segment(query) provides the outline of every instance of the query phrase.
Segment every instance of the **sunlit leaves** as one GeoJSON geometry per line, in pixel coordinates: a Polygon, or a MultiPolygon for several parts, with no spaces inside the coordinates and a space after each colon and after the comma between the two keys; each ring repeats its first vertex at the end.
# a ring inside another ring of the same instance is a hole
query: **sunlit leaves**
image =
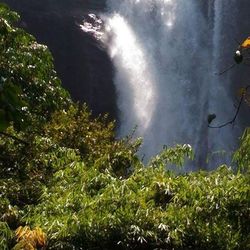
{"type": "Polygon", "coordinates": [[[246,244],[245,238],[249,233],[249,208],[250,204],[249,189],[247,185],[247,177],[241,174],[236,174],[229,168],[224,166],[210,173],[200,172],[183,175],[177,175],[162,168],[161,164],[137,169],[126,179],[115,178],[108,172],[103,173],[94,168],[90,169],[78,163],[58,172],[55,176],[57,180],[50,189],[46,189],[40,204],[31,212],[32,216],[28,218],[29,223],[39,223],[50,235],[52,247],[59,243],[63,245],[68,244],[77,247],[109,247],[113,249],[119,245],[127,249],[145,246],[156,246],[166,249],[171,246],[177,249],[189,248],[200,249],[225,249],[244,248],[246,244]]]}
{"type": "Polygon", "coordinates": [[[234,160],[237,164],[238,170],[248,171],[249,173],[250,167],[250,152],[249,148],[250,146],[250,130],[248,127],[243,134],[241,138],[241,142],[240,146],[235,153],[233,158],[234,160]]]}
{"type": "Polygon", "coordinates": [[[8,250],[9,248],[8,246],[11,239],[12,239],[13,235],[13,234],[9,227],[7,223],[3,222],[0,221],[0,248],[3,250],[8,250]]]}
{"type": "Polygon", "coordinates": [[[69,103],[68,94],[60,87],[60,81],[57,77],[54,69],[52,57],[46,46],[38,44],[33,37],[21,29],[14,27],[15,22],[18,20],[18,15],[10,10],[4,5],[0,3],[0,110],[1,114],[0,127],[0,132],[6,129],[12,121],[15,128],[20,129],[32,124],[36,119],[40,123],[45,121],[50,115],[54,111],[59,108],[64,108],[69,103]]]}
{"type": "Polygon", "coordinates": [[[46,237],[45,233],[40,229],[42,228],[37,227],[32,230],[27,226],[23,227],[21,226],[17,228],[15,232],[16,234],[16,238],[17,244],[14,246],[13,250],[20,250],[25,249],[36,250],[34,249],[40,248],[44,249],[46,245],[46,237]]]}
{"type": "Polygon", "coordinates": [[[150,165],[155,166],[159,166],[160,164],[163,168],[164,167],[168,164],[173,164],[180,167],[183,166],[185,160],[188,159],[192,159],[193,157],[193,152],[192,148],[189,144],[186,144],[182,145],[176,145],[175,147],[171,148],[164,148],[162,152],[151,159],[150,165]]]}

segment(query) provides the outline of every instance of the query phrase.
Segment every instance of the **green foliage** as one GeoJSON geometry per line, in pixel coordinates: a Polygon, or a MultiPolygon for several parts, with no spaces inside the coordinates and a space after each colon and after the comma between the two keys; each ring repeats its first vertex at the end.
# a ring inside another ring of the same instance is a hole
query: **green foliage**
{"type": "MultiPolygon", "coordinates": [[[[70,149],[58,146],[51,141],[51,139],[38,136],[34,136],[28,145],[19,144],[11,139],[3,138],[0,142],[0,148],[2,148],[2,157],[0,157],[0,179],[1,195],[6,198],[14,205],[23,206],[29,204],[34,204],[38,202],[43,184],[48,182],[48,179],[53,172],[58,168],[62,168],[67,162],[71,162],[70,153],[75,151],[70,149]]],[[[22,133],[18,133],[19,137],[22,133]]]]}
{"type": "Polygon", "coordinates": [[[91,118],[91,114],[88,109],[86,105],[79,105],[75,104],[71,106],[67,111],[63,110],[64,111],[59,110],[54,113],[50,122],[46,124],[45,132],[47,137],[52,137],[54,142],[64,147],[73,148],[78,149],[83,157],[88,155],[88,157],[96,158],[103,154],[103,153],[114,138],[114,122],[108,122],[108,116],[101,117],[94,119],[91,118]]]}
{"type": "Polygon", "coordinates": [[[86,105],[80,105],[74,104],[66,111],[58,111],[54,113],[50,122],[45,126],[45,135],[53,140],[54,143],[61,146],[78,150],[83,160],[87,161],[89,165],[93,165],[101,171],[109,170],[115,175],[122,176],[126,176],[128,170],[134,167],[138,164],[138,157],[134,155],[141,143],[140,138],[134,141],[129,137],[119,140],[115,140],[114,126],[115,127],[114,121],[109,123],[108,116],[104,115],[97,118],[92,118],[91,114],[86,105]]]}
{"type": "Polygon", "coordinates": [[[9,227],[7,223],[3,222],[0,221],[0,247],[2,250],[6,250],[10,249],[9,246],[10,241],[12,240],[13,234],[9,227]]]}
{"type": "Polygon", "coordinates": [[[7,6],[0,4],[0,132],[3,131],[13,122],[15,129],[22,129],[28,126],[32,122],[40,123],[47,119],[53,111],[65,107],[69,101],[67,92],[61,88],[60,81],[57,77],[54,69],[52,56],[46,46],[38,44],[33,37],[20,28],[15,28],[13,25],[19,18],[17,14],[9,10],[7,6]]]}
{"type": "Polygon", "coordinates": [[[186,158],[193,159],[193,151],[190,145],[189,144],[186,144],[182,145],[177,145],[176,147],[170,148],[165,148],[160,154],[156,156],[151,159],[150,165],[160,167],[158,166],[165,167],[166,165],[167,164],[174,164],[175,166],[182,167],[186,158]]]}
{"type": "Polygon", "coordinates": [[[233,159],[235,163],[237,163],[238,170],[241,171],[250,171],[250,128],[247,128],[243,134],[241,138],[241,144],[237,151],[235,153],[233,159]]]}
{"type": "Polygon", "coordinates": [[[90,169],[82,162],[74,162],[68,167],[55,173],[53,186],[45,189],[40,204],[29,209],[28,215],[25,219],[28,223],[41,226],[49,236],[49,249],[57,249],[61,248],[70,249],[84,247],[88,249],[94,248],[101,249],[113,249],[117,248],[126,249],[156,248],[167,249],[248,249],[250,242],[249,234],[250,230],[250,199],[249,177],[241,174],[234,174],[230,168],[224,166],[210,173],[199,172],[182,175],[176,175],[172,172],[157,167],[139,168],[126,179],[115,178],[109,172],[103,173],[94,168],[90,169]]]}

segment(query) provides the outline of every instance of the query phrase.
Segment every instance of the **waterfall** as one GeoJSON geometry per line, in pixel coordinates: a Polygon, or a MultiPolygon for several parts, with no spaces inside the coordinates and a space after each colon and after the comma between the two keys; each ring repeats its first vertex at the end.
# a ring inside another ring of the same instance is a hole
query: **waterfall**
{"type": "MultiPolygon", "coordinates": [[[[233,130],[229,127],[221,129],[211,129],[207,127],[207,117],[209,113],[214,113],[218,116],[213,123],[221,123],[231,119],[235,110],[230,92],[230,72],[221,78],[215,74],[228,64],[225,56],[227,48],[232,54],[234,48],[227,44],[224,29],[233,27],[227,23],[232,23],[232,16],[237,0],[230,1],[214,0],[201,3],[195,0],[106,0],[107,10],[102,16],[105,26],[103,41],[106,45],[115,68],[115,75],[114,82],[117,93],[117,103],[119,111],[119,136],[126,136],[136,127],[136,136],[142,137],[144,141],[140,152],[147,159],[159,152],[163,146],[172,146],[178,143],[187,143],[193,146],[196,153],[196,165],[204,168],[206,159],[211,153],[224,150],[231,152],[234,148],[239,131],[237,127],[233,130]]],[[[220,160],[218,164],[224,162],[220,160]]]]}
{"type": "MultiPolygon", "coordinates": [[[[236,20],[237,0],[233,0],[229,2],[216,0],[210,3],[213,9],[212,19],[207,21],[213,24],[212,35],[212,44],[210,49],[212,53],[211,69],[212,68],[214,72],[219,72],[233,63],[232,56],[237,45],[234,41],[234,36],[237,29],[236,24],[236,20]]],[[[232,94],[231,88],[232,84],[232,77],[235,71],[230,71],[222,76],[213,77],[209,86],[208,107],[208,111],[216,113],[221,125],[222,124],[230,120],[235,115],[235,110],[233,97],[235,93],[232,94]]],[[[224,151],[228,153],[225,158],[226,162],[230,162],[230,154],[235,150],[238,138],[242,131],[239,125],[237,122],[232,130],[232,126],[227,126],[221,129],[208,129],[208,152],[216,155],[212,157],[213,162],[223,163],[218,160],[221,158],[221,154],[217,155],[214,153],[224,151]]]]}

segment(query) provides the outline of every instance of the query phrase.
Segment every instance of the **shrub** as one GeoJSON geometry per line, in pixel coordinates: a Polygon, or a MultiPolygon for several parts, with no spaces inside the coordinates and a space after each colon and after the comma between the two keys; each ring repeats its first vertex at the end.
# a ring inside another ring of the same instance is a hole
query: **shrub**
{"type": "MultiPolygon", "coordinates": [[[[79,248],[87,249],[91,248],[102,249],[152,249],[156,248],[167,249],[248,249],[249,245],[250,219],[249,209],[250,205],[248,181],[250,177],[240,173],[235,174],[229,167],[223,166],[212,172],[199,172],[177,175],[171,171],[167,171],[156,163],[147,167],[139,167],[126,179],[114,177],[109,171],[101,172],[95,168],[89,168],[83,163],[77,162],[54,174],[54,185],[44,191],[40,205],[29,209],[29,215],[25,219],[28,223],[41,226],[48,235],[49,241],[49,249],[56,249],[68,247],[68,249],[79,248]]],[[[171,157],[167,160],[171,162],[171,157]]]]}

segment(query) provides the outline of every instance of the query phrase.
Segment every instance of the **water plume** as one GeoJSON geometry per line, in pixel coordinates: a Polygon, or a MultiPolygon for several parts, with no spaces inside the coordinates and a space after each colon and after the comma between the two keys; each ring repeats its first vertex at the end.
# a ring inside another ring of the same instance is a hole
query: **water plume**
{"type": "Polygon", "coordinates": [[[123,136],[128,134],[137,126],[136,135],[145,138],[141,151],[147,159],[161,150],[164,145],[172,146],[178,143],[187,143],[192,145],[196,152],[196,161],[192,164],[204,168],[206,159],[210,152],[225,150],[230,152],[235,146],[235,136],[238,132],[237,128],[232,132],[229,127],[223,130],[216,129],[212,131],[207,128],[207,116],[214,112],[221,120],[230,119],[234,110],[231,98],[227,90],[230,76],[219,79],[214,73],[219,67],[225,47],[223,43],[223,31],[227,21],[231,18],[229,12],[235,7],[236,1],[227,2],[219,0],[210,1],[206,3],[198,3],[194,0],[106,0],[107,10],[102,16],[105,26],[103,41],[106,45],[115,67],[115,75],[114,82],[117,92],[117,103],[119,110],[119,118],[120,122],[119,135],[123,136]],[[224,10],[228,11],[226,18],[221,14],[224,10]]]}

